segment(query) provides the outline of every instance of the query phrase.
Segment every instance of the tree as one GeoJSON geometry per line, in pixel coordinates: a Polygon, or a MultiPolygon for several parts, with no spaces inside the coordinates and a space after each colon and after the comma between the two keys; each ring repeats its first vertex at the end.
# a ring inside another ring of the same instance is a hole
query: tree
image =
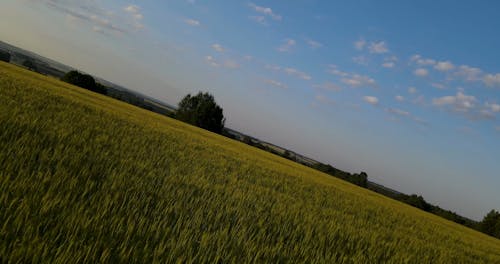
{"type": "Polygon", "coordinates": [[[176,114],[176,118],[180,120],[216,133],[221,133],[223,129],[225,121],[223,114],[223,109],[215,102],[214,98],[211,94],[199,92],[197,95],[193,96],[189,94],[182,99],[179,104],[179,108],[176,114]]]}
{"type": "Polygon", "coordinates": [[[77,71],[71,71],[67,73],[60,79],[63,81],[77,86],[91,90],[95,88],[96,84],[94,79],[91,75],[83,74],[77,71]]]}
{"type": "Polygon", "coordinates": [[[27,59],[22,63],[22,67],[23,66],[32,71],[36,71],[37,70],[36,67],[35,63],[30,59],[27,59]]]}
{"type": "Polygon", "coordinates": [[[480,224],[480,230],[485,233],[492,236],[499,238],[500,238],[500,215],[499,211],[491,210],[483,219],[480,224]]]}
{"type": "Polygon", "coordinates": [[[83,74],[77,71],[71,71],[67,73],[60,79],[63,81],[74,85],[83,88],[99,93],[104,94],[106,94],[107,90],[105,86],[99,83],[96,83],[94,78],[90,75],[86,74],[83,74]]]}
{"type": "Polygon", "coordinates": [[[9,52],[1,51],[0,52],[0,61],[10,62],[11,56],[9,52]]]}

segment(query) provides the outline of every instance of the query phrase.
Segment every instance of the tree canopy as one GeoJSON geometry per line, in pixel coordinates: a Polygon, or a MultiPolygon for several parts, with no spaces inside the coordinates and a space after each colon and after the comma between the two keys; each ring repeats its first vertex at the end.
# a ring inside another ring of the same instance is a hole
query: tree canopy
{"type": "Polygon", "coordinates": [[[180,101],[178,110],[175,117],[180,120],[216,133],[221,133],[224,127],[225,119],[223,114],[223,110],[215,101],[215,100],[212,94],[199,92],[197,95],[193,96],[189,94],[180,101]]]}
{"type": "Polygon", "coordinates": [[[11,56],[9,52],[1,51],[0,52],[0,61],[10,62],[11,56]]]}
{"type": "Polygon", "coordinates": [[[95,92],[103,94],[106,94],[106,87],[105,87],[99,83],[96,83],[94,78],[90,75],[86,74],[83,74],[77,71],[71,71],[67,73],[60,79],[63,81],[95,92]]]}

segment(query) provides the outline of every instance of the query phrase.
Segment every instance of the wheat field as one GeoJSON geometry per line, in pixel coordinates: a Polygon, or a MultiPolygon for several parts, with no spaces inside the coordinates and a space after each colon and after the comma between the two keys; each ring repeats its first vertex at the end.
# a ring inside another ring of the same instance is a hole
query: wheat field
{"type": "Polygon", "coordinates": [[[480,233],[263,151],[185,124],[5,63],[0,63],[0,263],[113,263],[117,262],[166,263],[500,263],[500,241],[480,233]]]}

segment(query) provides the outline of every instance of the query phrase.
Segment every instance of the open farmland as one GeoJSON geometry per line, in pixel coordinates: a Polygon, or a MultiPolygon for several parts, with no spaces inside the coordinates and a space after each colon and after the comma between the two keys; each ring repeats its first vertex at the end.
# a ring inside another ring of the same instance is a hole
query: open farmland
{"type": "Polygon", "coordinates": [[[243,262],[268,263],[298,262],[315,263],[500,263],[500,241],[464,227],[260,150],[157,114],[6,64],[0,63],[0,262],[47,262],[51,263],[96,262],[134,262],[239,263],[243,262]]]}

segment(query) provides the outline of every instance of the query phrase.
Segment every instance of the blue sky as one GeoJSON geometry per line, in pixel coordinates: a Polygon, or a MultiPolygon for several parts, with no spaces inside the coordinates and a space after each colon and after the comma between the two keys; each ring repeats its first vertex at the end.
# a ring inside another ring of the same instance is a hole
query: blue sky
{"type": "Polygon", "coordinates": [[[191,0],[162,1],[42,0],[4,0],[0,9],[0,40],[28,49],[175,105],[185,94],[201,91],[210,91],[224,108],[228,126],[352,172],[366,171],[372,180],[404,192],[422,194],[428,201],[478,220],[491,209],[499,209],[500,159],[500,36],[499,2],[495,1],[321,1],[309,0],[283,1],[213,1],[191,0]]]}

